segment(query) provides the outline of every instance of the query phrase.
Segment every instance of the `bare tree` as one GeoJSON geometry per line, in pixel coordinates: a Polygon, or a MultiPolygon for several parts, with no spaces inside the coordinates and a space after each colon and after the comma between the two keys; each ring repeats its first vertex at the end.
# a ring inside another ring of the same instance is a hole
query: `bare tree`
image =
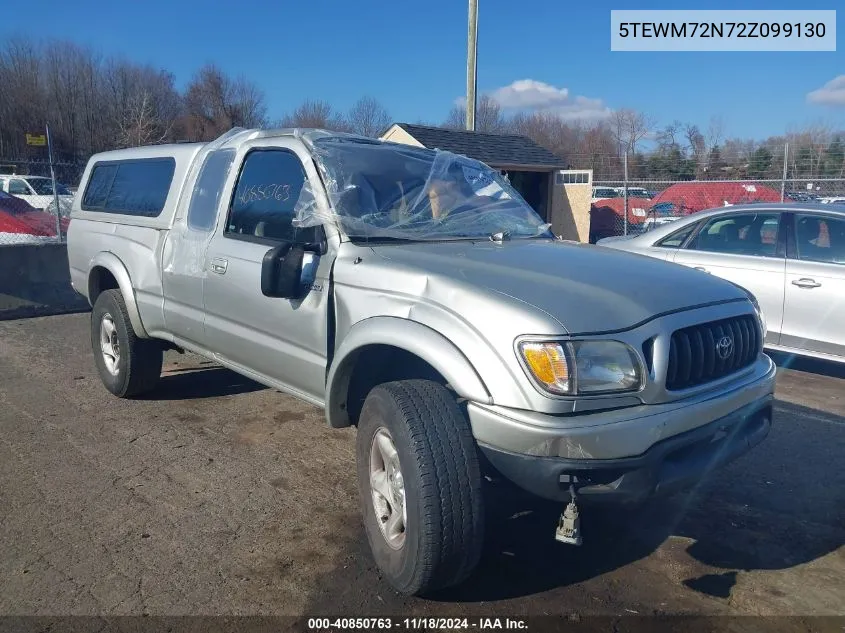
{"type": "Polygon", "coordinates": [[[708,149],[721,145],[724,137],[724,130],[725,126],[724,119],[718,115],[713,115],[709,121],[707,135],[707,145],[708,149]]]}
{"type": "Polygon", "coordinates": [[[695,162],[697,178],[702,178],[706,172],[708,167],[707,160],[709,153],[709,147],[706,140],[697,125],[688,123],[685,128],[685,135],[690,156],[695,162]]]}
{"type": "Polygon", "coordinates": [[[818,121],[800,129],[787,132],[786,139],[789,144],[789,168],[792,177],[818,177],[822,171],[822,164],[828,147],[832,141],[834,134],[832,126],[828,121],[818,121]]]}
{"type": "Polygon", "coordinates": [[[290,114],[285,116],[278,124],[282,127],[295,127],[325,129],[336,131],[348,131],[349,126],[342,116],[336,112],[327,101],[308,99],[302,103],[290,114]]]}
{"type": "Polygon", "coordinates": [[[185,115],[182,125],[185,133],[191,140],[210,140],[234,127],[263,127],[266,123],[266,108],[263,94],[255,84],[243,78],[232,79],[216,66],[210,63],[199,70],[187,88],[185,96],[185,115]]]}
{"type": "Polygon", "coordinates": [[[21,38],[14,38],[7,42],[0,61],[0,79],[2,87],[0,91],[0,112],[4,116],[1,121],[4,150],[16,156],[28,156],[32,150],[24,144],[25,133],[43,130],[47,117],[47,96],[43,84],[41,53],[31,41],[21,38]]]}
{"type": "Polygon", "coordinates": [[[626,152],[634,154],[638,143],[649,134],[655,123],[654,119],[644,113],[629,109],[621,109],[613,112],[610,120],[612,133],[617,142],[620,155],[626,152]]]}
{"type": "Polygon", "coordinates": [[[384,132],[391,122],[390,115],[384,106],[372,96],[365,96],[358,100],[349,111],[346,118],[349,126],[353,132],[369,137],[377,137],[380,133],[384,132]]]}
{"type": "MultiPolygon", "coordinates": [[[[478,101],[476,109],[476,131],[490,133],[503,133],[507,127],[507,122],[502,113],[500,104],[494,99],[486,95],[481,95],[478,101]]],[[[466,129],[466,107],[461,105],[454,105],[441,127],[452,129],[466,129]]]]}
{"type": "Polygon", "coordinates": [[[103,72],[103,103],[109,112],[108,123],[110,127],[110,143],[121,147],[159,143],[172,139],[174,125],[182,110],[181,98],[175,90],[173,75],[144,66],[137,66],[128,62],[111,60],[103,72]]]}

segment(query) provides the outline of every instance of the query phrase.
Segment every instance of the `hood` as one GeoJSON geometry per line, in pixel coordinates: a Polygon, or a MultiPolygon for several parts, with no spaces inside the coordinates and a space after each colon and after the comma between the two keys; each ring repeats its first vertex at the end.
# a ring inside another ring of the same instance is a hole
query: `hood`
{"type": "Polygon", "coordinates": [[[456,286],[455,290],[471,294],[476,288],[531,306],[556,320],[566,332],[573,334],[593,333],[626,329],[659,315],[717,302],[748,298],[742,290],[728,282],[703,272],[641,255],[583,244],[550,240],[514,240],[501,243],[485,242],[433,242],[373,246],[374,252],[397,266],[429,275],[433,285],[439,279],[456,286]]]}

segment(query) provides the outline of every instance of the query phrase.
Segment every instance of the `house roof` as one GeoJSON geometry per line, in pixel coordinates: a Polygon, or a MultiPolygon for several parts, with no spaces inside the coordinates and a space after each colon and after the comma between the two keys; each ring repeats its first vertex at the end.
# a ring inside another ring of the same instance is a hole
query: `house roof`
{"type": "Polygon", "coordinates": [[[551,169],[560,169],[565,168],[563,159],[535,143],[528,137],[517,135],[476,132],[402,123],[395,123],[427,148],[434,148],[464,155],[493,166],[521,166],[544,167],[551,169]]]}

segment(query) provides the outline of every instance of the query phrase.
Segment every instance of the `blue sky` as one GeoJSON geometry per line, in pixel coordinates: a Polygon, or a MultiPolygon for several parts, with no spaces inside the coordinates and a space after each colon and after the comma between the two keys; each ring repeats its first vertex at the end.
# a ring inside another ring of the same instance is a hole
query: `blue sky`
{"type": "MultiPolygon", "coordinates": [[[[16,35],[68,38],[108,55],[115,54],[171,70],[181,87],[204,62],[215,62],[228,72],[253,79],[266,93],[269,117],[278,118],[307,97],[324,99],[343,110],[365,93],[379,98],[395,120],[440,122],[465,90],[466,0],[427,0],[420,2],[377,0],[280,0],[227,2],[183,0],[149,0],[133,3],[81,0],[28,3],[26,11],[6,11],[0,25],[0,39],[16,35]]],[[[845,43],[840,35],[837,52],[791,53],[626,53],[610,52],[610,9],[741,8],[728,1],[607,2],[599,0],[583,3],[560,0],[479,0],[478,91],[496,94],[507,103],[553,104],[567,118],[598,118],[611,109],[629,107],[644,111],[663,123],[678,119],[706,125],[713,114],[722,118],[727,136],[763,138],[821,120],[845,129],[845,43]],[[808,101],[807,95],[829,83],[827,105],[808,101]]],[[[842,9],[841,0],[820,0],[805,8],[801,2],[746,0],[742,9],[842,9]]],[[[845,9],[837,15],[841,33],[845,9]]]]}

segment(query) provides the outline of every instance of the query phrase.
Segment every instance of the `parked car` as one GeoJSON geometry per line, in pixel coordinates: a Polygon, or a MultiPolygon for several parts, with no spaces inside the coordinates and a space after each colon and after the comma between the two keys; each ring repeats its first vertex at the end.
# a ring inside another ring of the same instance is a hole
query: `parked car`
{"type": "Polygon", "coordinates": [[[649,203],[633,198],[628,199],[627,227],[626,226],[625,202],[623,198],[613,198],[611,199],[602,199],[592,203],[590,209],[589,242],[593,243],[607,236],[622,235],[626,228],[629,234],[640,231],[648,217],[649,203]]]}
{"type": "Polygon", "coordinates": [[[804,191],[788,191],[784,193],[788,201],[799,202],[817,202],[821,201],[821,196],[812,192],[804,191]]]}
{"type": "Polygon", "coordinates": [[[607,186],[594,186],[592,189],[592,195],[591,202],[595,202],[599,200],[619,198],[620,194],[616,188],[607,186]]]}
{"type": "Polygon", "coordinates": [[[232,130],[213,143],[152,146],[101,153],[90,158],[76,198],[67,242],[72,285],[91,302],[91,344],[98,373],[109,392],[123,398],[153,390],[161,374],[163,349],[190,350],[244,375],[323,408],[332,428],[356,425],[356,472],[365,530],[376,564],[393,587],[406,594],[425,593],[463,581],[478,563],[484,534],[484,474],[491,473],[538,495],[566,504],[554,538],[580,545],[579,502],[631,505],[696,484],[716,467],[748,451],[766,437],[771,424],[775,366],[761,350],[765,330],[750,294],[724,280],[653,259],[562,241],[495,169],[457,154],[317,130],[232,130]]]}
{"type": "Polygon", "coordinates": [[[829,196],[824,198],[820,199],[820,204],[840,206],[845,205],[845,197],[829,196]]]}
{"type": "Polygon", "coordinates": [[[767,324],[766,347],[775,350],[845,362],[845,211],[830,205],[793,203],[743,205],[700,212],[630,239],[612,238],[598,241],[600,246],[634,252],[692,267],[735,282],[749,291],[758,299],[767,324]]]}
{"type": "MultiPolygon", "coordinates": [[[[650,192],[644,188],[640,187],[628,187],[628,198],[635,198],[650,199],[652,196],[650,192]]],[[[615,189],[619,197],[624,197],[625,193],[625,187],[616,187],[615,189]]]]}
{"type": "MultiPolygon", "coordinates": [[[[0,190],[24,200],[37,209],[49,211],[55,215],[55,197],[53,193],[52,179],[40,176],[20,175],[0,175],[0,190]]],[[[73,193],[63,184],[57,183],[60,213],[64,216],[69,215],[73,197],[73,193]]]]}
{"type": "MultiPolygon", "coordinates": [[[[56,237],[56,220],[55,216],[35,208],[24,200],[0,191],[0,216],[4,217],[3,227],[0,231],[0,243],[15,243],[44,240],[31,240],[26,237],[31,236],[39,238],[56,237]]],[[[64,217],[60,221],[61,230],[66,233],[69,223],[69,218],[64,217]]]]}

